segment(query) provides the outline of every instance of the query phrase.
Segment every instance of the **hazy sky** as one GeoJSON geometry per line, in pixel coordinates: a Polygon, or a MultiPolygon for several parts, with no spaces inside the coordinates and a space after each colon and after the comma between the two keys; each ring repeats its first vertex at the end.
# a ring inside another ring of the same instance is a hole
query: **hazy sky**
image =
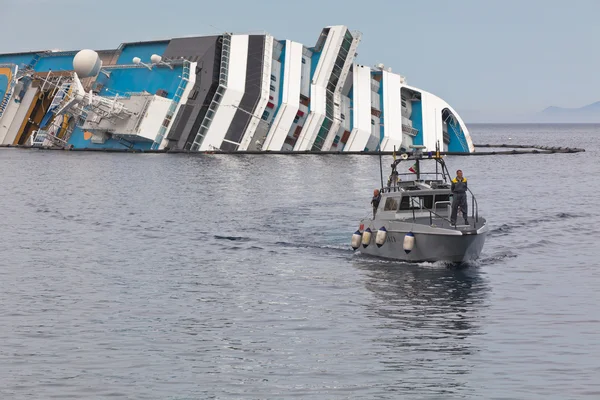
{"type": "Polygon", "coordinates": [[[228,0],[214,1],[192,0],[0,0],[2,27],[5,35],[0,41],[0,53],[58,48],[65,50],[88,48],[98,49],[115,48],[123,42],[220,33],[224,31],[239,33],[266,31],[279,39],[292,39],[310,47],[314,45],[323,26],[343,24],[364,34],[358,52],[358,62],[369,65],[381,62],[407,77],[408,83],[441,96],[469,121],[494,120],[538,111],[548,106],[578,107],[600,100],[600,0],[426,0],[338,1],[316,0],[283,1],[269,0],[228,0]]]}

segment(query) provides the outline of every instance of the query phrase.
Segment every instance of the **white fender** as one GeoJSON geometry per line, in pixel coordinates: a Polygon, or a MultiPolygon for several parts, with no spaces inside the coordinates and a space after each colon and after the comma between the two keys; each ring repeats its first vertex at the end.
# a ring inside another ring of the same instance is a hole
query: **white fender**
{"type": "Polygon", "coordinates": [[[414,247],[415,239],[414,235],[412,232],[408,232],[405,236],[403,244],[403,248],[406,254],[410,253],[414,247]]]}
{"type": "Polygon", "coordinates": [[[387,235],[387,229],[386,231],[385,227],[381,227],[377,232],[375,241],[377,246],[380,247],[385,244],[387,235]]]}
{"type": "Polygon", "coordinates": [[[362,244],[365,249],[368,245],[369,245],[371,241],[371,237],[372,233],[369,227],[363,232],[362,239],[362,244]]]}
{"type": "Polygon", "coordinates": [[[360,246],[362,239],[362,235],[360,231],[358,229],[352,236],[351,245],[353,249],[354,250],[358,249],[360,246]]]}

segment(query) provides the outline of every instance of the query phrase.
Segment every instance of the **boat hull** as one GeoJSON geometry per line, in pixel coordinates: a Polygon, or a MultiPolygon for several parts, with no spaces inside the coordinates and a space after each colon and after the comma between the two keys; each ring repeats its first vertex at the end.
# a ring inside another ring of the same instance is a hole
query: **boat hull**
{"type": "Polygon", "coordinates": [[[405,237],[408,231],[388,231],[385,243],[380,248],[375,244],[375,234],[366,248],[361,246],[359,250],[363,254],[386,258],[411,262],[420,262],[427,261],[431,262],[440,261],[452,262],[456,263],[476,260],[481,254],[485,241],[487,233],[487,228],[477,232],[462,232],[458,234],[428,233],[422,233],[414,232],[414,246],[410,252],[406,253],[403,246],[405,237]]]}

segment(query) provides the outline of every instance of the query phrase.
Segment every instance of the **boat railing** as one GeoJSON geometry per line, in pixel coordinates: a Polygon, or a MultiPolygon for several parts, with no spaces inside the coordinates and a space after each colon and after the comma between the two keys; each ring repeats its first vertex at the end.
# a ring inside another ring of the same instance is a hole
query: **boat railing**
{"type": "MultiPolygon", "coordinates": [[[[435,211],[431,209],[425,208],[425,209],[429,211],[430,219],[430,225],[433,225],[433,217],[434,215],[439,218],[448,222],[451,222],[448,218],[443,216],[439,214],[435,211]]],[[[440,201],[434,203],[434,209],[437,210],[439,204],[440,205],[446,204],[447,206],[451,206],[451,202],[449,201],[440,201]]]]}
{"type": "Polygon", "coordinates": [[[380,188],[380,193],[387,193],[396,192],[400,190],[400,186],[396,185],[391,185],[389,186],[380,188]]]}
{"type": "Polygon", "coordinates": [[[467,189],[470,194],[471,194],[472,204],[472,217],[476,224],[478,221],[478,204],[476,199],[474,195],[470,189],[468,187],[467,189]]]}
{"type": "MultiPolygon", "coordinates": [[[[417,209],[419,210],[429,212],[430,225],[433,225],[433,220],[434,216],[446,221],[451,224],[450,218],[446,217],[434,211],[440,205],[445,204],[449,206],[451,205],[451,201],[439,201],[434,203],[433,207],[434,209],[432,209],[422,206],[417,209]]],[[[415,211],[415,207],[410,207],[413,215],[413,222],[417,223],[416,222],[417,217],[415,211]]],[[[420,197],[418,196],[412,196],[409,194],[408,196],[411,202],[413,197],[420,197]]]]}
{"type": "MultiPolygon", "coordinates": [[[[443,220],[447,222],[452,226],[451,220],[446,216],[446,217],[436,212],[438,205],[446,204],[446,205],[451,207],[452,203],[451,201],[438,201],[440,202],[435,202],[432,209],[426,207],[422,207],[419,209],[429,212],[430,225],[433,225],[433,220],[434,216],[443,220]]],[[[472,209],[473,227],[476,228],[476,224],[478,221],[478,207],[477,202],[473,194],[469,189],[472,199],[472,209]]],[[[413,218],[413,222],[416,222],[417,217],[415,212],[415,208],[413,206],[412,210],[413,218]]],[[[413,197],[409,195],[409,199],[413,197]]],[[[456,228],[456,224],[454,224],[455,230],[456,228]]],[[[414,196],[415,197],[419,196],[414,196]]]]}
{"type": "Polygon", "coordinates": [[[446,205],[446,211],[450,216],[450,211],[452,202],[450,201],[436,201],[433,206],[433,210],[438,210],[440,204],[441,205],[446,205]]]}
{"type": "MultiPolygon", "coordinates": [[[[443,220],[448,222],[450,225],[450,220],[446,217],[445,217],[433,210],[425,207],[424,207],[420,209],[425,210],[429,212],[430,224],[431,225],[433,225],[433,217],[435,216],[443,220]]],[[[413,207],[412,211],[413,217],[413,222],[417,223],[416,222],[416,217],[415,210],[413,207]]],[[[449,202],[439,202],[442,203],[451,203],[449,202]]]]}

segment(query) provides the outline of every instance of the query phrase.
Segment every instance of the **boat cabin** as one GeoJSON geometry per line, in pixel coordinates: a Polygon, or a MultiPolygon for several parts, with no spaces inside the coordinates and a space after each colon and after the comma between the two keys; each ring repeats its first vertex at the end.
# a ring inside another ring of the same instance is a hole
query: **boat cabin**
{"type": "Polygon", "coordinates": [[[397,219],[410,219],[422,217],[429,217],[433,213],[445,218],[450,218],[452,199],[452,195],[449,184],[441,180],[414,180],[412,181],[402,181],[394,186],[383,188],[381,191],[381,200],[377,212],[378,219],[388,219],[392,220],[397,219]]]}
{"type": "MultiPolygon", "coordinates": [[[[378,206],[375,218],[381,220],[411,221],[417,223],[440,226],[450,225],[453,195],[451,191],[451,178],[442,156],[430,154],[426,160],[418,151],[411,157],[403,153],[400,159],[395,159],[391,166],[392,170],[387,186],[380,189],[381,199],[378,206]],[[410,160],[415,163],[410,169],[411,173],[398,173],[397,167],[400,163],[410,160]],[[435,163],[435,169],[430,172],[420,170],[423,162],[431,162],[435,163]]],[[[473,194],[469,191],[469,198],[471,205],[469,209],[471,217],[469,218],[476,227],[479,222],[477,203],[473,194]]],[[[383,174],[381,181],[383,187],[383,174]]]]}

